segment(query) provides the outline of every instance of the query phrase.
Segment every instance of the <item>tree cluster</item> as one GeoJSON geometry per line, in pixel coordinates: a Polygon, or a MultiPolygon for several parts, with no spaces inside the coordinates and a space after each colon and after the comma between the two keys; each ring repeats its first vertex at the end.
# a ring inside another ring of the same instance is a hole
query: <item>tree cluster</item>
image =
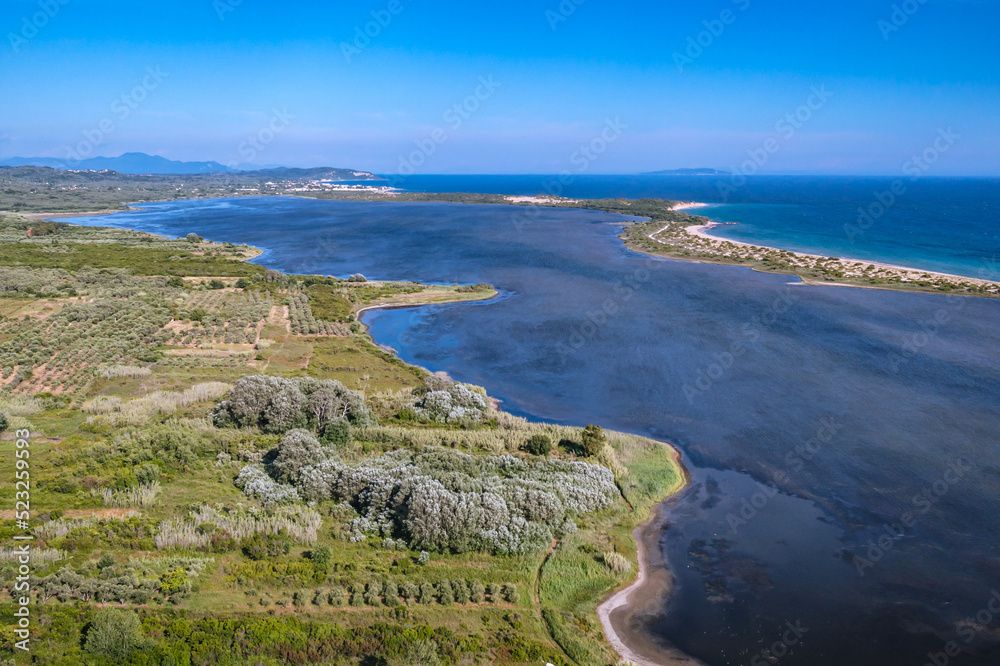
{"type": "Polygon", "coordinates": [[[286,379],[263,375],[242,377],[235,382],[226,400],[220,402],[212,415],[216,427],[256,427],[268,433],[283,433],[296,428],[309,428],[322,434],[337,424],[345,422],[361,427],[375,424],[375,417],[365,404],[361,395],[348,389],[336,380],[319,380],[312,378],[286,379]]]}
{"type": "Polygon", "coordinates": [[[286,475],[283,468],[249,465],[242,470],[236,481],[246,492],[258,496],[268,481],[266,492],[307,500],[332,500],[350,503],[360,516],[351,524],[355,540],[376,537],[404,540],[412,549],[459,552],[480,551],[509,554],[529,552],[547,546],[555,535],[574,530],[573,518],[607,507],[618,494],[612,473],[602,466],[551,459],[523,460],[509,455],[477,457],[438,447],[428,447],[416,452],[401,449],[353,466],[342,462],[311,444],[295,447],[295,459],[304,463],[286,475]]]}

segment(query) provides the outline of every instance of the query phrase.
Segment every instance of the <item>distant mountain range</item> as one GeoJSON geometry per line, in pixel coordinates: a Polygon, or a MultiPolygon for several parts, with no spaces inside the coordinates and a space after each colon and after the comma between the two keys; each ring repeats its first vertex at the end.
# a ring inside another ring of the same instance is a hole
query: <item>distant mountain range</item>
{"type": "Polygon", "coordinates": [[[664,170],[640,173],[640,175],[672,175],[689,176],[712,175],[731,175],[728,171],[709,168],[684,168],[680,169],[664,170]]]}
{"type": "Polygon", "coordinates": [[[56,158],[34,157],[17,157],[0,159],[0,167],[20,167],[24,166],[47,167],[62,170],[85,171],[102,171],[109,170],[124,174],[141,175],[172,175],[255,172],[261,174],[301,178],[314,173],[330,180],[373,180],[379,177],[367,172],[323,167],[312,169],[292,169],[276,166],[256,167],[252,165],[240,165],[240,168],[233,168],[214,161],[196,162],[175,161],[159,156],[154,156],[138,152],[130,152],[117,157],[96,157],[78,161],[73,161],[56,158]]]}

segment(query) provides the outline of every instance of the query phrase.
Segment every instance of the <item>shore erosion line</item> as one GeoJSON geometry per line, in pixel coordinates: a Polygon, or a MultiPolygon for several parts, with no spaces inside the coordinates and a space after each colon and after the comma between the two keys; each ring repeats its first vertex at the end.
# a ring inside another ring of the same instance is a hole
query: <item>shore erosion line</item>
{"type": "MultiPolygon", "coordinates": [[[[894,271],[906,282],[919,280],[924,276],[969,282],[978,285],[1000,285],[997,281],[911,267],[882,262],[845,257],[834,257],[848,270],[862,270],[868,266],[874,266],[877,270],[894,271]]],[[[707,230],[725,225],[725,223],[709,220],[707,224],[688,225],[684,230],[687,234],[714,243],[716,250],[721,250],[721,244],[726,243],[754,250],[775,251],[786,252],[801,260],[818,260],[832,258],[828,255],[820,255],[788,250],[776,247],[734,240],[709,234],[707,230]]],[[[804,284],[831,286],[844,286],[862,288],[893,289],[891,286],[830,282],[812,279],[798,275],[804,284]]],[[[685,210],[702,208],[714,205],[710,203],[696,202],[681,202],[674,206],[672,210],[685,210]]],[[[648,236],[657,242],[656,236],[673,225],[667,225],[648,236]]],[[[697,257],[688,259],[677,257],[682,260],[700,261],[697,257]]]]}
{"type": "Polygon", "coordinates": [[[662,443],[668,448],[682,478],[668,495],[650,506],[649,516],[630,533],[636,544],[638,569],[636,579],[627,586],[612,593],[596,607],[596,611],[606,638],[621,658],[638,666],[705,666],[702,662],[676,649],[655,642],[644,625],[651,619],[662,613],[668,604],[674,585],[672,574],[660,551],[659,537],[667,521],[665,504],[690,485],[691,477],[681,458],[679,450],[673,444],[662,443]]]}

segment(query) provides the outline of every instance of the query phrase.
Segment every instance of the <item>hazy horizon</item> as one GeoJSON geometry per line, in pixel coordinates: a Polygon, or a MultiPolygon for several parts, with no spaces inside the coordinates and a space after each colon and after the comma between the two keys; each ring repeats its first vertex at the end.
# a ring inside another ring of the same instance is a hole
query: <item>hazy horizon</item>
{"type": "Polygon", "coordinates": [[[704,167],[770,175],[901,175],[914,158],[929,157],[921,176],[1000,176],[1000,87],[994,64],[1000,60],[1000,46],[991,33],[1000,15],[998,3],[952,0],[869,3],[854,0],[815,8],[755,0],[720,0],[697,5],[630,2],[611,7],[581,0],[520,1],[489,8],[446,2],[431,8],[406,0],[381,0],[338,7],[304,1],[197,0],[139,5],[118,0],[12,0],[6,7],[0,65],[8,74],[0,85],[0,156],[82,158],[142,152],[174,160],[266,165],[348,167],[383,174],[633,174],[668,169],[704,167]]]}

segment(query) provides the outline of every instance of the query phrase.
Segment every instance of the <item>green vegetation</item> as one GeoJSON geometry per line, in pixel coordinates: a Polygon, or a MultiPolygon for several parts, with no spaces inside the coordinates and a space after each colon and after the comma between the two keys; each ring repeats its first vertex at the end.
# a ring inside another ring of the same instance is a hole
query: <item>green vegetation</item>
{"type": "MultiPolygon", "coordinates": [[[[0,476],[15,476],[14,429],[31,431],[34,659],[39,664],[311,664],[608,663],[615,660],[596,627],[593,607],[632,571],[614,556],[634,557],[627,532],[651,503],[675,490],[679,472],[666,446],[605,431],[597,440],[578,428],[531,423],[496,410],[484,389],[429,375],[375,345],[354,317],[364,307],[482,299],[496,294],[490,285],[433,286],[283,275],[243,263],[255,250],[195,239],[168,240],[134,232],[59,225],[29,238],[21,218],[6,216],[0,229],[0,259],[22,257],[18,264],[0,263],[0,411],[10,428],[0,439],[0,476]],[[589,543],[600,555],[577,563],[589,543]]],[[[0,530],[0,624],[12,625],[17,567],[12,525],[0,530]]],[[[0,487],[0,503],[13,508],[16,490],[11,483],[0,487]]],[[[4,632],[0,658],[14,657],[10,632],[4,632]]]]}

